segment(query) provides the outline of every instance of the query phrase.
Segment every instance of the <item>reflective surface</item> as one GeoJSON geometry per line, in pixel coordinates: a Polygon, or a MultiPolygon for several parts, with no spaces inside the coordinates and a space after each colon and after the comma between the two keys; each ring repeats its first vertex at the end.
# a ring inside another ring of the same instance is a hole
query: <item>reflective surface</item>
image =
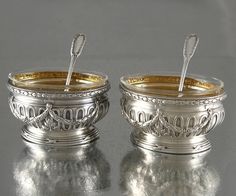
{"type": "Polygon", "coordinates": [[[90,145],[72,149],[40,149],[36,146],[24,148],[19,157],[15,162],[13,172],[16,185],[16,191],[17,195],[27,196],[28,195],[79,195],[77,194],[85,195],[89,195],[94,192],[109,188],[110,184],[110,167],[102,152],[94,145],[90,145]]]}
{"type": "Polygon", "coordinates": [[[159,195],[166,196],[170,195],[183,196],[197,196],[204,195],[213,196],[217,191],[220,181],[219,176],[216,170],[210,166],[208,164],[204,159],[208,152],[205,152],[193,155],[182,155],[160,154],[154,152],[141,149],[135,149],[128,153],[124,158],[121,164],[121,183],[120,185],[124,195],[138,195],[142,196],[151,195],[159,195]]]}
{"type": "MultiPolygon", "coordinates": [[[[2,0],[0,8],[0,24],[1,28],[0,37],[0,112],[1,133],[0,142],[0,149],[1,159],[0,163],[1,179],[0,187],[1,195],[8,196],[20,195],[18,191],[20,187],[16,177],[16,165],[24,148],[20,135],[23,124],[12,116],[7,102],[8,92],[6,85],[8,73],[20,71],[32,68],[50,67],[55,68],[59,66],[68,69],[68,50],[70,46],[71,37],[77,32],[83,32],[87,35],[88,41],[83,54],[79,60],[79,69],[85,72],[96,71],[108,74],[112,87],[109,93],[110,108],[108,114],[100,121],[96,125],[100,131],[100,138],[97,142],[97,148],[103,154],[105,162],[110,165],[110,173],[96,178],[107,177],[111,184],[104,189],[87,192],[82,188],[84,195],[119,196],[126,193],[131,193],[130,180],[124,177],[122,166],[126,157],[135,150],[129,140],[130,134],[133,129],[121,116],[120,103],[121,94],[118,89],[119,80],[122,75],[138,73],[157,73],[165,71],[181,73],[182,55],[181,49],[186,34],[196,32],[201,39],[198,48],[189,68],[189,73],[218,78],[224,82],[225,90],[228,96],[224,103],[226,114],[223,124],[215,128],[208,138],[212,145],[212,150],[205,158],[206,163],[219,178],[220,182],[215,181],[212,188],[206,187],[202,189],[216,196],[235,196],[236,190],[236,141],[235,123],[236,109],[236,93],[235,89],[236,79],[236,16],[235,12],[236,4],[235,0],[210,0],[198,1],[194,0],[156,1],[149,0],[109,1],[105,0],[99,1],[56,1],[2,0]]],[[[55,188],[56,182],[48,177],[46,182],[55,186],[51,190],[51,195],[55,195],[61,190],[65,190],[74,184],[63,185],[55,188]]],[[[154,187],[154,183],[161,183],[155,180],[156,174],[151,175],[147,173],[150,177],[150,194],[160,194],[160,189],[154,187]]],[[[199,182],[194,186],[195,194],[199,193],[199,182]]],[[[137,158],[142,163],[142,156],[140,154],[137,158]]],[[[130,178],[136,174],[126,173],[130,178]]],[[[58,176],[55,169],[53,175],[58,176]]],[[[154,171],[159,168],[155,165],[154,171]]],[[[76,171],[77,176],[82,174],[76,171]]],[[[24,171],[23,165],[20,171],[24,171]]],[[[168,175],[167,171],[162,173],[168,175]]]]}

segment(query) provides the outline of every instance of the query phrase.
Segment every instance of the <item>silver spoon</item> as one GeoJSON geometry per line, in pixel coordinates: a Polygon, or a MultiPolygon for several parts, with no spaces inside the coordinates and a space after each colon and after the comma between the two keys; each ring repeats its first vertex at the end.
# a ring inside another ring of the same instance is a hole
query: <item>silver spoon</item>
{"type": "MultiPolygon", "coordinates": [[[[82,52],[84,46],[86,41],[86,36],[83,34],[76,34],[73,39],[71,46],[70,54],[71,56],[69,67],[68,73],[66,81],[66,85],[69,85],[71,80],[71,78],[74,68],[77,58],[79,57],[82,52]]],[[[67,90],[69,89],[64,89],[67,90]]]]}
{"type": "Polygon", "coordinates": [[[182,69],[180,81],[178,91],[181,92],[183,91],[184,83],[188,66],[189,63],[191,58],[192,58],[194,54],[196,49],[199,42],[199,39],[196,34],[191,34],[186,37],[183,50],[183,56],[184,60],[182,69]]]}

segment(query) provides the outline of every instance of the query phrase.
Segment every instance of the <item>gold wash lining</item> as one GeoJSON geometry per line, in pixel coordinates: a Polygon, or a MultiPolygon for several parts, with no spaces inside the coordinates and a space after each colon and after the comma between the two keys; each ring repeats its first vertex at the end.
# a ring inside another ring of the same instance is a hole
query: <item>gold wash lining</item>
{"type": "Polygon", "coordinates": [[[66,86],[65,85],[67,74],[67,72],[53,71],[45,71],[43,72],[35,72],[17,73],[10,76],[10,80],[11,84],[17,87],[36,90],[36,89],[45,90],[63,90],[63,92],[66,87],[69,91],[80,91],[93,89],[98,88],[105,85],[107,82],[107,78],[104,76],[92,73],[79,73],[75,72],[72,74],[71,81],[70,85],[66,86]]]}
{"type": "MultiPolygon", "coordinates": [[[[179,95],[178,89],[180,80],[180,76],[167,76],[149,75],[146,75],[142,76],[130,76],[124,79],[124,84],[127,88],[131,88],[131,90],[139,92],[146,94],[152,94],[164,96],[175,96],[179,95]]],[[[184,85],[184,89],[182,93],[184,97],[199,96],[213,96],[221,94],[224,90],[221,86],[205,80],[186,77],[184,85]]]]}

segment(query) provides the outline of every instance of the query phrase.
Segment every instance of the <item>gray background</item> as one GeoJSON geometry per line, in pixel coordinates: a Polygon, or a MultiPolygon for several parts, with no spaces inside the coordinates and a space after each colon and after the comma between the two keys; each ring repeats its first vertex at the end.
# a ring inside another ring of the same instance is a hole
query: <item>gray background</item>
{"type": "MultiPolygon", "coordinates": [[[[82,1],[72,0],[65,1],[45,0],[38,1],[34,0],[1,0],[0,5],[0,115],[1,134],[0,139],[0,152],[1,158],[0,165],[1,181],[0,185],[1,195],[17,196],[16,185],[14,178],[14,164],[24,148],[20,135],[21,123],[13,117],[7,104],[8,93],[6,86],[7,77],[8,73],[28,69],[38,69],[42,67],[67,67],[69,60],[69,51],[71,39],[76,32],[84,32],[87,36],[87,43],[76,70],[96,71],[103,72],[109,76],[112,87],[109,93],[111,106],[108,115],[96,125],[100,130],[100,138],[97,145],[110,166],[109,180],[111,185],[104,190],[96,191],[100,195],[121,195],[120,178],[121,160],[134,148],[129,140],[129,135],[132,129],[126,121],[121,117],[119,104],[120,94],[118,89],[119,79],[122,75],[130,73],[141,73],[167,71],[180,71],[182,62],[182,48],[185,35],[194,32],[198,34],[200,38],[199,46],[189,68],[189,72],[206,76],[211,76],[219,78],[224,81],[228,97],[224,103],[226,112],[226,118],[222,125],[216,128],[209,136],[213,147],[207,158],[209,164],[215,168],[220,178],[220,185],[216,195],[232,196],[236,194],[236,149],[235,116],[236,106],[234,101],[236,97],[235,89],[236,79],[236,16],[235,12],[236,6],[236,1],[232,0],[125,0],[116,1],[100,0],[95,1],[89,0],[82,1]]],[[[85,196],[94,194],[85,192],[85,196]]]]}

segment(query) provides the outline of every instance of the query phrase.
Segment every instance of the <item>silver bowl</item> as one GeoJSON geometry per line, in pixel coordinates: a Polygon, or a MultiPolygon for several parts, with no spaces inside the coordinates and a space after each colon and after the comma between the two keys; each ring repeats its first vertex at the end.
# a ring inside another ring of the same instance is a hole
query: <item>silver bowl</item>
{"type": "Polygon", "coordinates": [[[24,122],[24,126],[21,134],[24,139],[30,142],[38,144],[45,144],[55,146],[70,146],[88,143],[98,138],[98,132],[93,124],[103,118],[108,111],[109,105],[107,94],[106,94],[110,87],[107,76],[93,73],[73,73],[71,84],[67,86],[64,85],[66,80],[67,72],[57,71],[46,71],[44,72],[28,72],[9,74],[8,89],[10,90],[9,103],[11,110],[15,117],[24,122]]]}
{"type": "Polygon", "coordinates": [[[208,79],[198,76],[192,75],[186,78],[183,93],[179,94],[178,91],[179,77],[171,74],[167,75],[140,75],[126,76],[121,78],[120,88],[123,95],[121,99],[122,114],[135,129],[131,135],[131,139],[135,144],[148,149],[167,153],[182,154],[195,153],[207,150],[211,147],[210,142],[206,139],[206,135],[215,127],[223,121],[225,115],[222,101],[226,96],[223,87],[223,82],[214,78],[208,79]]]}

